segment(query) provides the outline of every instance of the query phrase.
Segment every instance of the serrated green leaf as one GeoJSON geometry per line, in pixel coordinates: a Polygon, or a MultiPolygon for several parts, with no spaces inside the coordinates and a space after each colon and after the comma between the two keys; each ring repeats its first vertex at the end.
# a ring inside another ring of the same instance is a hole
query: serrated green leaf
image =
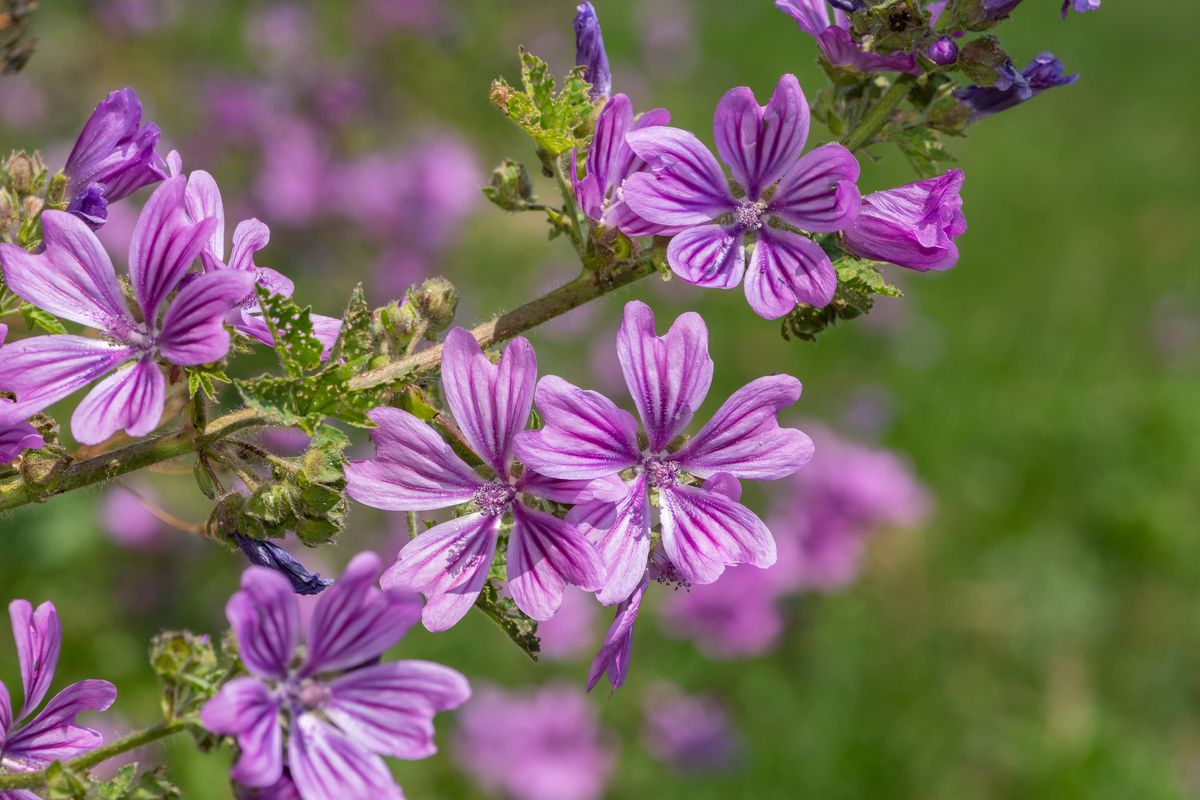
{"type": "Polygon", "coordinates": [[[935,177],[944,172],[944,164],[953,163],[957,159],[942,145],[938,131],[922,127],[909,129],[888,133],[889,137],[895,142],[918,174],[923,178],[935,177]]]}
{"type": "Polygon", "coordinates": [[[355,371],[376,354],[376,340],[373,329],[373,313],[366,300],[361,282],[354,289],[343,315],[339,336],[331,352],[330,361],[343,365],[355,371]]]}
{"type": "Polygon", "coordinates": [[[51,314],[29,303],[20,305],[20,312],[28,327],[36,327],[53,334],[63,334],[67,333],[66,329],[60,321],[51,314]]]}
{"type": "Polygon", "coordinates": [[[290,376],[298,376],[316,368],[320,364],[323,347],[313,334],[310,307],[301,308],[290,299],[279,295],[273,295],[260,285],[255,287],[262,313],[262,318],[273,338],[273,346],[286,373],[290,376]]]}
{"type": "Polygon", "coordinates": [[[221,366],[215,365],[203,365],[205,366],[187,368],[189,396],[195,397],[201,390],[209,400],[217,400],[216,382],[229,383],[230,379],[221,366]]]}
{"type": "Polygon", "coordinates": [[[532,660],[536,661],[540,652],[540,640],[537,636],[538,623],[521,612],[511,598],[500,596],[491,581],[485,583],[475,605],[497,624],[532,660]]]}
{"type": "Polygon", "coordinates": [[[499,78],[492,84],[491,102],[534,139],[538,146],[554,158],[574,148],[582,148],[587,142],[587,135],[580,136],[578,132],[591,113],[593,106],[589,96],[590,84],[583,78],[583,67],[574,67],[566,76],[561,91],[556,91],[556,83],[545,62],[522,48],[520,52],[522,89],[518,90],[499,78]]]}
{"type": "Polygon", "coordinates": [[[904,296],[900,289],[888,283],[878,268],[880,263],[853,257],[847,256],[838,260],[835,265],[840,285],[847,285],[854,289],[877,295],[891,297],[899,297],[904,296]]]}

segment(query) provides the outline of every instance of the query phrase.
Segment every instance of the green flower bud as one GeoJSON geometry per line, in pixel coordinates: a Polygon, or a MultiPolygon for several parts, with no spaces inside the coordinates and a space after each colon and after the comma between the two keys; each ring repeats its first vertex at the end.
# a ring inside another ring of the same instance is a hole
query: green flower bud
{"type": "Polygon", "coordinates": [[[524,211],[535,201],[531,179],[524,165],[507,158],[493,171],[490,184],[482,189],[488,199],[501,208],[510,211],[524,211]]]}

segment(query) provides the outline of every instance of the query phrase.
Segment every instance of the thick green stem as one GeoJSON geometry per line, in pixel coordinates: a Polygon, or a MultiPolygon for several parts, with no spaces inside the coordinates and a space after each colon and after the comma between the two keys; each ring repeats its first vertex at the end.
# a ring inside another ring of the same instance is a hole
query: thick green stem
{"type": "MultiPolygon", "coordinates": [[[[147,744],[173,735],[185,729],[185,724],[179,721],[168,723],[160,723],[140,731],[135,732],[69,761],[64,764],[72,770],[86,770],[120,754],[125,753],[147,744]]],[[[46,771],[20,773],[0,774],[0,791],[20,789],[37,789],[44,786],[46,779],[46,771]]]]}
{"type": "MultiPolygon", "coordinates": [[[[189,427],[148,438],[101,455],[70,462],[45,485],[37,485],[21,475],[0,482],[0,512],[13,509],[60,494],[117,478],[128,473],[203,449],[239,431],[271,424],[270,415],[245,408],[209,421],[200,435],[189,427]]],[[[618,265],[603,272],[587,271],[565,285],[514,310],[476,327],[471,331],[484,348],[502,342],[586,303],[653,273],[655,267],[647,260],[618,265]]],[[[389,384],[401,379],[411,380],[426,377],[437,371],[442,347],[438,345],[358,376],[350,382],[351,388],[360,389],[389,384]]]]}
{"type": "Polygon", "coordinates": [[[869,144],[871,140],[888,122],[892,113],[907,96],[918,76],[902,73],[883,96],[873,105],[856,128],[848,134],[843,143],[850,151],[856,151],[869,144]]]}

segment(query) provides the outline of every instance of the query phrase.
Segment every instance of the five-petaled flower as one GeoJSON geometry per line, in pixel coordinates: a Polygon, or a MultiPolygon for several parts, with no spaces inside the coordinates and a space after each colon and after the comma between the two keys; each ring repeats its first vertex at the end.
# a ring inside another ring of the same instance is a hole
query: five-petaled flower
{"type": "Polygon", "coordinates": [[[136,92],[129,87],[111,93],[97,107],[83,128],[68,158],[64,170],[69,179],[67,193],[70,199],[67,211],[78,217],[94,230],[106,222],[108,204],[120,200],[143,186],[160,181],[167,177],[166,162],[156,151],[160,136],[159,128],[153,123],[141,124],[142,107],[136,92]]]}
{"type": "MultiPolygon", "coordinates": [[[[53,697],[39,713],[35,713],[47,693],[55,673],[62,640],[61,622],[52,603],[45,602],[35,610],[27,600],[15,600],[9,606],[12,629],[17,648],[24,698],[21,712],[14,716],[10,695],[5,685],[0,681],[0,772],[30,772],[44,769],[56,761],[65,761],[97,748],[104,742],[98,731],[78,725],[75,718],[86,711],[104,711],[112,705],[117,695],[116,687],[107,681],[91,679],[72,684],[53,697]]],[[[25,790],[0,791],[0,800],[38,800],[37,795],[25,790]]]]}
{"type": "Polygon", "coordinates": [[[652,223],[684,229],[672,238],[667,253],[670,268],[687,282],[702,286],[727,289],[737,286],[745,273],[745,295],[755,312],[767,319],[781,318],[801,302],[822,308],[832,300],[838,280],[830,258],[818,244],[791,228],[820,233],[838,232],[852,222],[859,210],[858,162],[842,144],[826,144],[801,157],[808,135],[811,112],[795,75],[782,76],[768,105],[761,108],[749,87],[734,88],[721,99],[713,119],[717,150],[740,188],[733,193],[719,163],[694,134],[677,128],[653,127],[630,132],[626,138],[633,151],[650,167],[627,178],[622,195],[633,212],[652,223]],[[747,235],[758,240],[748,261],[744,251],[747,235]]]}
{"type": "Polygon", "coordinates": [[[225,611],[237,638],[241,660],[252,675],[231,680],[202,708],[201,721],[209,731],[235,736],[242,753],[230,776],[241,785],[262,789],[273,787],[295,789],[303,800],[403,798],[381,756],[418,760],[434,754],[433,714],[460,706],[471,694],[463,675],[443,665],[417,660],[377,663],[384,652],[399,640],[420,615],[420,600],[414,593],[374,586],[381,565],[373,553],[361,553],[353,558],[342,577],[320,597],[310,621],[305,658],[297,659],[300,631],[298,603],[287,579],[272,570],[253,566],[243,573],[241,589],[230,598],[225,611]]]}
{"type": "Polygon", "coordinates": [[[567,583],[594,592],[604,583],[603,565],[594,548],[573,525],[536,507],[536,498],[571,504],[600,492],[610,499],[620,493],[619,483],[551,480],[531,470],[513,470],[513,440],[530,419],[537,373],[536,356],[530,343],[520,336],[508,344],[498,364],[492,364],[469,331],[456,327],[447,335],[442,356],[442,392],[465,441],[480,458],[489,477],[484,477],[465,462],[429,425],[407,412],[387,407],[374,409],[369,416],[378,427],[371,433],[377,452],[376,458],[347,465],[348,494],[361,503],[390,511],[423,511],[474,503],[478,510],[436,526],[407,543],[383,577],[383,586],[409,586],[428,597],[422,620],[429,631],[442,631],[456,624],[470,609],[487,579],[503,520],[511,515],[507,555],[508,588],[519,609],[537,620],[549,619],[557,610],[567,583]]]}
{"type": "Polygon", "coordinates": [[[140,313],[135,317],[125,301],[112,262],[94,233],[81,221],[67,212],[45,211],[42,216],[45,251],[34,255],[12,245],[0,245],[0,260],[8,287],[28,302],[59,317],[99,330],[101,338],[62,334],[32,337],[7,345],[0,366],[0,389],[13,392],[21,412],[27,415],[43,409],[124,364],[133,363],[104,379],[80,402],[72,417],[72,434],[83,444],[98,444],[123,429],[131,436],[145,436],[157,427],[164,410],[165,380],[157,359],[184,367],[216,362],[227,355],[231,339],[222,322],[231,308],[251,291],[253,275],[229,270],[197,276],[168,301],[216,228],[214,217],[192,223],[185,208],[185,179],[178,177],[165,181],[149,199],[136,224],[130,248],[130,278],[140,313]]]}
{"type": "Polygon", "coordinates": [[[605,504],[602,499],[580,503],[568,518],[588,527],[607,568],[607,579],[597,595],[602,604],[620,603],[632,594],[646,575],[651,546],[650,495],[657,493],[663,551],[675,573],[684,581],[701,584],[716,581],[727,565],[747,563],[766,568],[775,562],[776,548],[769,530],[750,510],[713,485],[740,479],[774,480],[794,473],[812,457],[812,441],[800,430],[779,428],[775,414],[798,399],[802,386],[794,377],[779,375],[759,378],[734,393],[696,435],[679,448],[675,443],[706,396],[712,380],[713,363],[707,352],[707,328],[696,313],[682,314],[664,337],[656,336],[653,312],[644,303],[628,302],[618,336],[618,353],[625,379],[645,427],[645,446],[639,443],[637,419],[602,395],[578,388],[556,376],[547,376],[537,384],[536,403],[545,421],[544,429],[518,434],[514,449],[524,464],[542,474],[566,480],[602,480],[631,469],[633,475],[622,500],[605,504]],[[711,480],[703,486],[693,485],[692,477],[711,480]]]}

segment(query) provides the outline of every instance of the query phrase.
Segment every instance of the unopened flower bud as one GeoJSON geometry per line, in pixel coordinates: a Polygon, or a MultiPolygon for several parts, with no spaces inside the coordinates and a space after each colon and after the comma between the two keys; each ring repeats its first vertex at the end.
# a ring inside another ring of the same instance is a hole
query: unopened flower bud
{"type": "Polygon", "coordinates": [[[427,332],[433,333],[443,330],[450,326],[456,313],[458,298],[457,290],[451,282],[441,276],[427,279],[420,287],[410,291],[410,295],[428,325],[427,332]]]}
{"type": "Polygon", "coordinates": [[[600,26],[595,10],[590,1],[578,4],[574,25],[577,46],[576,65],[584,67],[584,77],[591,85],[590,95],[592,99],[611,97],[611,73],[600,26]]]}
{"type": "Polygon", "coordinates": [[[510,211],[523,211],[534,201],[531,179],[524,165],[506,158],[493,172],[489,186],[483,188],[484,195],[500,208],[510,211]]]}
{"type": "Polygon", "coordinates": [[[23,202],[23,210],[26,218],[33,218],[40,214],[44,206],[44,202],[41,198],[34,196],[26,196],[23,202]]]}
{"type": "Polygon", "coordinates": [[[37,173],[33,159],[23,151],[16,151],[9,159],[4,168],[9,186],[19,196],[27,195],[36,190],[35,182],[37,173]]]}
{"type": "Polygon", "coordinates": [[[943,36],[932,43],[925,49],[924,54],[930,61],[939,66],[948,66],[954,64],[958,58],[958,47],[951,36],[943,36]]]}

